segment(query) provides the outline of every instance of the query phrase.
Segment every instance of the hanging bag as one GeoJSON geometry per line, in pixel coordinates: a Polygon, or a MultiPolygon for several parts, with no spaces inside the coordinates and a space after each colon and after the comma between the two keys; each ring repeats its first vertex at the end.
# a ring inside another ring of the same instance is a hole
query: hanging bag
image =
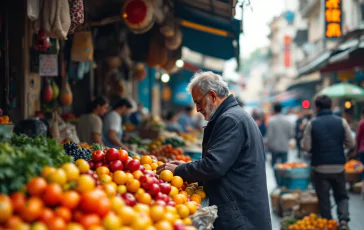
{"type": "Polygon", "coordinates": [[[92,33],[89,31],[81,31],[79,32],[75,32],[72,43],[71,55],[71,59],[72,61],[81,62],[88,62],[93,61],[94,50],[92,38],[92,33]]]}
{"type": "Polygon", "coordinates": [[[83,0],[69,0],[70,9],[71,23],[70,29],[68,33],[71,34],[73,34],[76,28],[84,23],[84,7],[83,0]]]}

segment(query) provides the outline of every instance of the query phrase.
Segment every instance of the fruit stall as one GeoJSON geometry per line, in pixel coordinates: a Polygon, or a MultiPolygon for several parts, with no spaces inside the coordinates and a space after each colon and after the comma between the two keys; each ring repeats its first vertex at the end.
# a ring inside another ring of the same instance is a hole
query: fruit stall
{"type": "MultiPolygon", "coordinates": [[[[217,216],[216,207],[201,207],[206,195],[202,187],[195,183],[187,184],[180,176],[174,176],[171,171],[166,170],[157,175],[156,168],[163,163],[157,156],[147,154],[140,156],[134,153],[110,148],[103,148],[99,145],[94,145],[88,148],[81,147],[77,144],[69,142],[63,145],[59,144],[53,139],[48,139],[42,136],[31,138],[24,135],[13,135],[9,140],[0,143],[0,229],[125,229],[161,229],[165,230],[172,229],[178,230],[185,229],[211,229],[211,225],[217,216]],[[202,224],[201,218],[209,218],[209,227],[202,224]]],[[[181,156],[180,151],[167,144],[160,153],[167,156],[181,156]]]]}

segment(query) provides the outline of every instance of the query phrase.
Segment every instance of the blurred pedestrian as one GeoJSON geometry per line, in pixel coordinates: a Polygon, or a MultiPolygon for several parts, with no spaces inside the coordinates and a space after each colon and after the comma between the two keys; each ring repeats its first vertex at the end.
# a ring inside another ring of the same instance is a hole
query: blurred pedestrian
{"type": "MultiPolygon", "coordinates": [[[[278,103],[273,106],[274,113],[270,118],[267,130],[267,136],[268,150],[272,155],[272,160],[271,164],[274,169],[275,164],[279,161],[283,163],[287,162],[288,158],[288,154],[289,144],[290,139],[294,137],[294,128],[291,123],[281,112],[283,107],[278,103]]],[[[277,180],[277,175],[275,175],[275,176],[277,180]]]]}
{"type": "Polygon", "coordinates": [[[332,103],[331,99],[325,95],[316,96],[315,103],[318,116],[308,123],[304,131],[302,142],[302,149],[311,153],[312,157],[311,165],[313,166],[314,176],[313,180],[315,189],[319,200],[320,213],[323,218],[332,219],[330,199],[330,189],[333,188],[334,197],[337,207],[337,212],[341,230],[348,230],[349,214],[349,205],[348,200],[349,198],[347,193],[344,166],[346,162],[344,147],[352,149],[355,145],[355,141],[352,135],[351,130],[346,120],[334,114],[331,109],[332,103]]]}
{"type": "Polygon", "coordinates": [[[143,111],[144,107],[143,104],[139,103],[138,102],[137,109],[135,112],[131,113],[130,117],[129,118],[130,122],[134,125],[137,126],[142,122],[143,116],[143,111]]]}
{"type": "Polygon", "coordinates": [[[181,126],[178,122],[178,114],[172,111],[169,111],[166,116],[166,123],[165,130],[169,132],[183,133],[183,130],[181,126]]]}

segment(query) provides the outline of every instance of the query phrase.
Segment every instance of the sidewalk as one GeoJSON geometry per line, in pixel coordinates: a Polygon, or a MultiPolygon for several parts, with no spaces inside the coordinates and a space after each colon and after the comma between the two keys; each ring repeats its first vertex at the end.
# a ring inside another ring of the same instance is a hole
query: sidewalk
{"type": "MultiPolygon", "coordinates": [[[[350,200],[349,201],[349,205],[351,221],[350,220],[349,226],[351,230],[359,230],[364,229],[364,200],[361,195],[349,193],[350,200]]],[[[267,156],[266,172],[267,176],[267,185],[269,194],[276,188],[276,184],[272,168],[270,164],[271,157],[269,153],[267,156]]],[[[280,217],[271,211],[272,224],[273,230],[280,230],[280,217]]],[[[296,155],[296,151],[293,150],[289,152],[289,158],[288,156],[289,161],[298,161],[296,155]]],[[[336,217],[336,206],[334,206],[332,210],[332,214],[336,217]]],[[[336,204],[332,198],[332,205],[336,204]]]]}

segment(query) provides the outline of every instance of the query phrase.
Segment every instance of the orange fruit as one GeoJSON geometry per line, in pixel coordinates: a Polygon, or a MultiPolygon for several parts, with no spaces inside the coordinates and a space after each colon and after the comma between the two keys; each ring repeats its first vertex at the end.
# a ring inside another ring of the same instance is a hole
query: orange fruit
{"type": "Polygon", "coordinates": [[[174,223],[175,222],[177,218],[176,218],[175,214],[173,214],[169,212],[168,212],[164,214],[163,220],[165,220],[171,223],[174,223]]]}
{"type": "Polygon", "coordinates": [[[167,182],[168,182],[172,181],[173,177],[173,173],[169,170],[164,170],[160,173],[160,177],[159,178],[167,182]]]}
{"type": "Polygon", "coordinates": [[[12,214],[13,213],[13,209],[12,205],[11,200],[7,195],[0,194],[0,224],[5,223],[12,214]]]}
{"type": "Polygon", "coordinates": [[[163,219],[164,214],[164,210],[165,210],[163,206],[156,205],[152,207],[150,211],[150,216],[154,222],[156,222],[163,219]]]}
{"type": "Polygon", "coordinates": [[[136,204],[133,208],[135,212],[136,211],[138,213],[144,213],[149,215],[150,213],[150,207],[148,205],[139,203],[140,204],[136,204]]]}
{"type": "Polygon", "coordinates": [[[126,173],[128,177],[128,182],[130,180],[134,180],[134,177],[132,173],[128,172],[126,173]]]}
{"type": "Polygon", "coordinates": [[[169,194],[170,197],[173,197],[178,194],[178,189],[176,187],[172,186],[171,185],[171,190],[169,194]]]}
{"type": "Polygon", "coordinates": [[[136,213],[133,208],[132,208],[128,206],[125,206],[120,210],[119,215],[121,218],[123,225],[129,225],[133,223],[133,222],[136,218],[136,213]]]}
{"type": "Polygon", "coordinates": [[[153,163],[153,161],[151,157],[149,156],[142,156],[140,160],[140,164],[142,165],[147,164],[149,165],[153,163]]]}
{"type": "Polygon", "coordinates": [[[119,217],[112,212],[109,212],[104,218],[102,222],[106,230],[118,229],[121,225],[121,221],[119,217]]]}
{"type": "Polygon", "coordinates": [[[50,183],[56,183],[62,185],[66,183],[67,181],[67,176],[65,170],[64,170],[60,168],[57,169],[49,175],[48,179],[50,183]]]}
{"type": "Polygon", "coordinates": [[[122,198],[118,196],[113,196],[115,197],[110,198],[111,205],[111,209],[116,213],[119,213],[121,209],[124,205],[125,204],[123,199],[122,198]]]}
{"type": "Polygon", "coordinates": [[[185,205],[189,208],[190,212],[190,214],[194,214],[197,210],[197,206],[195,202],[191,201],[188,202],[187,201],[185,205]]]}
{"type": "Polygon", "coordinates": [[[85,174],[80,176],[77,182],[77,186],[76,189],[78,192],[84,192],[93,190],[95,187],[95,182],[93,178],[89,175],[88,175],[85,174]]]}
{"type": "Polygon", "coordinates": [[[127,174],[124,171],[118,170],[113,173],[113,181],[118,185],[122,185],[126,183],[129,178],[127,174]]]}
{"type": "Polygon", "coordinates": [[[47,179],[47,178],[51,173],[56,171],[57,170],[53,167],[47,166],[45,166],[42,171],[41,176],[46,179],[47,179]]]}
{"type": "Polygon", "coordinates": [[[171,181],[171,184],[177,188],[181,188],[183,184],[183,179],[179,176],[174,176],[171,181]]]}
{"type": "Polygon", "coordinates": [[[174,229],[171,223],[165,220],[163,220],[158,222],[153,226],[158,230],[172,230],[174,229]]]}
{"type": "Polygon", "coordinates": [[[121,195],[127,192],[127,187],[124,185],[119,185],[117,188],[117,193],[121,194],[121,195]]]}
{"type": "Polygon", "coordinates": [[[64,207],[58,207],[55,211],[56,216],[60,217],[67,223],[71,221],[72,215],[71,211],[68,208],[64,207]]]}
{"type": "Polygon", "coordinates": [[[103,185],[103,190],[104,190],[108,197],[112,197],[116,195],[117,190],[115,186],[112,185],[114,184],[108,183],[104,184],[103,185]]]}
{"type": "Polygon", "coordinates": [[[203,199],[206,198],[206,193],[202,190],[198,190],[197,189],[196,194],[201,195],[199,196],[203,199]]]}
{"type": "Polygon", "coordinates": [[[179,194],[181,194],[187,197],[188,197],[188,193],[185,191],[180,191],[179,194]]]}
{"type": "Polygon", "coordinates": [[[185,218],[189,216],[190,215],[190,211],[188,207],[186,205],[182,204],[177,204],[179,205],[176,205],[177,212],[178,214],[181,218],[185,218]]]}
{"type": "Polygon", "coordinates": [[[143,166],[145,169],[146,170],[152,170],[152,169],[151,165],[147,164],[143,164],[143,166]]]}
{"type": "Polygon", "coordinates": [[[133,193],[137,192],[140,187],[140,181],[135,179],[131,180],[129,180],[126,184],[127,189],[128,191],[133,193]]]}
{"type": "Polygon", "coordinates": [[[85,173],[89,171],[90,170],[90,166],[86,160],[83,159],[79,159],[75,161],[75,164],[78,168],[80,172],[81,173],[85,173]]]}
{"type": "Polygon", "coordinates": [[[140,177],[144,175],[140,170],[137,170],[132,173],[134,178],[138,180],[139,180],[140,177]]]}
{"type": "Polygon", "coordinates": [[[161,161],[159,161],[157,162],[158,166],[165,164],[161,161]]]}
{"type": "Polygon", "coordinates": [[[187,217],[182,220],[185,225],[192,225],[192,220],[189,218],[187,217]]]}
{"type": "Polygon", "coordinates": [[[193,194],[191,197],[191,201],[193,201],[199,204],[200,204],[202,200],[200,195],[196,194],[193,194]]]}
{"type": "Polygon", "coordinates": [[[157,163],[153,163],[149,166],[151,166],[152,170],[156,170],[158,168],[158,164],[157,163]]]}
{"type": "Polygon", "coordinates": [[[63,165],[62,168],[66,173],[66,174],[68,181],[76,181],[79,177],[80,173],[78,168],[72,163],[67,163],[63,165]]]}
{"type": "Polygon", "coordinates": [[[107,175],[111,173],[110,172],[109,168],[108,168],[104,166],[101,166],[97,168],[96,171],[97,175],[99,176],[105,174],[107,175]]]}
{"type": "Polygon", "coordinates": [[[102,183],[100,184],[104,184],[107,183],[112,182],[112,178],[111,176],[106,174],[103,174],[99,176],[99,181],[102,183]]]}
{"type": "Polygon", "coordinates": [[[139,195],[137,199],[138,202],[144,204],[148,205],[151,204],[152,200],[152,198],[150,194],[146,193],[139,195]]]}
{"type": "Polygon", "coordinates": [[[166,212],[169,212],[173,214],[177,214],[177,209],[175,207],[171,206],[166,206],[165,209],[166,212]]]}
{"type": "Polygon", "coordinates": [[[181,194],[178,194],[173,197],[173,201],[177,204],[183,204],[185,201],[185,196],[181,194]]]}

